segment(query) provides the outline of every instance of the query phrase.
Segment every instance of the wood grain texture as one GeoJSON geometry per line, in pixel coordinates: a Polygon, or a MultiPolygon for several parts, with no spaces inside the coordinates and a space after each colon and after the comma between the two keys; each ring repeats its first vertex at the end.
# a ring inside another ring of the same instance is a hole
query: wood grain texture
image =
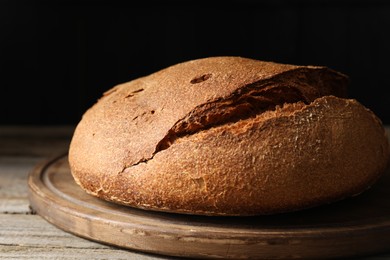
{"type": "Polygon", "coordinates": [[[7,157],[0,157],[0,213],[17,214],[26,214],[30,213],[29,203],[27,199],[27,190],[26,181],[28,174],[37,163],[43,159],[39,158],[35,158],[7,157]]]}
{"type": "Polygon", "coordinates": [[[86,194],[74,181],[70,173],[67,156],[62,156],[40,166],[29,175],[30,199],[33,206],[42,217],[64,230],[90,239],[131,249],[167,255],[197,258],[226,258],[287,259],[292,258],[313,259],[369,255],[390,250],[390,189],[390,171],[374,186],[362,195],[336,203],[299,212],[269,216],[249,217],[206,217],[146,211],[109,203],[86,194]]]}
{"type": "Polygon", "coordinates": [[[24,126],[0,126],[0,157],[19,157],[23,156],[28,157],[49,157],[68,150],[69,143],[74,130],[74,126],[48,126],[44,127],[24,126]]]}
{"type": "Polygon", "coordinates": [[[31,211],[28,198],[27,177],[37,163],[54,154],[66,151],[72,134],[73,126],[57,127],[33,127],[1,126],[0,131],[0,259],[119,259],[160,259],[164,257],[119,249],[84,239],[63,231],[48,223],[42,218],[31,211]]]}
{"type": "Polygon", "coordinates": [[[128,251],[115,248],[83,239],[62,231],[54,226],[49,224],[38,215],[19,215],[3,214],[0,219],[0,259],[18,258],[19,259],[125,259],[134,257],[141,260],[148,259],[154,259],[157,257],[137,253],[137,254],[128,251]]]}

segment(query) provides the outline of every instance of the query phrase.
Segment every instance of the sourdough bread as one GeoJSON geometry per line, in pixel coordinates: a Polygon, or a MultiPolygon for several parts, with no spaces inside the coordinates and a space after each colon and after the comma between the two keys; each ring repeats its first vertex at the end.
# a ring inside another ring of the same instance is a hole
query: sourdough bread
{"type": "Polygon", "coordinates": [[[143,209],[181,213],[208,215],[247,215],[268,214],[298,210],[331,202],[360,193],[372,185],[386,169],[389,159],[389,145],[381,122],[371,111],[355,100],[346,98],[348,80],[345,75],[325,67],[309,66],[298,66],[259,61],[240,57],[212,57],[177,64],[150,75],[116,86],[105,93],[101,99],[84,114],[75,131],[69,150],[69,163],[75,180],[86,192],[106,200],[143,209]]]}

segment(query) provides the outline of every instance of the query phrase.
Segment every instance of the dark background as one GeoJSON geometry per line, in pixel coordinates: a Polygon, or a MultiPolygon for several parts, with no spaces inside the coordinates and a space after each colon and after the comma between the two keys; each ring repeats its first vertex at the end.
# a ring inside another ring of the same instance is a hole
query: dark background
{"type": "Polygon", "coordinates": [[[390,95],[385,94],[390,84],[390,1],[225,1],[185,1],[181,2],[165,1],[156,2],[150,1],[0,1],[0,124],[76,124],[86,109],[96,102],[103,92],[117,84],[128,81],[182,61],[210,56],[233,55],[284,63],[328,66],[350,76],[349,96],[358,100],[377,114],[385,124],[390,124],[390,95]]]}

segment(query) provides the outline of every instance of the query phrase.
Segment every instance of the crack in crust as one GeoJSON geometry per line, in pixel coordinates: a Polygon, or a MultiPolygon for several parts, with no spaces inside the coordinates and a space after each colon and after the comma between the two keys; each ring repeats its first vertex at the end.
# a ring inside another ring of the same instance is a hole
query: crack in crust
{"type": "Polygon", "coordinates": [[[172,145],[180,138],[216,127],[237,122],[243,120],[256,117],[268,111],[273,111],[278,107],[282,107],[286,104],[309,104],[317,98],[329,95],[334,95],[340,97],[346,97],[346,88],[342,87],[341,81],[348,81],[344,75],[331,76],[321,69],[318,70],[313,73],[309,73],[311,70],[307,68],[298,68],[278,74],[279,75],[243,86],[227,97],[219,98],[197,106],[189,113],[178,121],[168,130],[166,134],[157,144],[153,153],[149,157],[140,159],[131,165],[126,165],[122,172],[127,168],[143,163],[147,163],[149,160],[153,159],[156,154],[167,149],[172,145]]]}
{"type": "Polygon", "coordinates": [[[274,110],[277,106],[281,106],[286,103],[295,103],[300,101],[307,104],[311,100],[307,100],[298,89],[286,85],[282,85],[277,87],[259,89],[255,88],[250,88],[243,94],[233,94],[230,98],[226,99],[204,104],[196,108],[184,118],[180,120],[172,127],[168,133],[159,143],[156,148],[156,153],[169,148],[178,138],[189,135],[215,127],[232,123],[254,117],[267,111],[274,110]]]}
{"type": "Polygon", "coordinates": [[[309,98],[304,96],[297,88],[286,85],[278,85],[280,86],[271,85],[261,88],[253,84],[252,86],[248,86],[245,91],[241,89],[236,93],[232,94],[229,98],[216,100],[216,101],[204,104],[197,107],[183,118],[176,122],[172,128],[168,132],[166,136],[158,143],[154,152],[150,158],[143,158],[133,165],[124,167],[123,171],[127,168],[143,163],[147,163],[149,160],[153,159],[156,154],[167,149],[174,144],[177,139],[216,127],[234,123],[243,120],[256,117],[269,111],[274,111],[278,108],[283,107],[287,104],[297,104],[297,106],[292,106],[288,109],[296,110],[301,109],[303,105],[311,103],[315,98],[309,98]]]}

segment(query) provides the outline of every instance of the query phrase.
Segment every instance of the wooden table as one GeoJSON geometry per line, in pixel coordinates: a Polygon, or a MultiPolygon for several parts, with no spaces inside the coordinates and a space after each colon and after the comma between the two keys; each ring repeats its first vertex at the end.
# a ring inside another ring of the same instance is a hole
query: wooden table
{"type": "MultiPolygon", "coordinates": [[[[53,226],[37,215],[32,212],[27,195],[27,176],[37,163],[55,155],[67,151],[74,128],[70,126],[40,127],[26,126],[21,127],[9,126],[0,126],[0,259],[118,259],[173,259],[167,257],[141,253],[117,248],[86,240],[65,232],[53,226]]],[[[390,259],[390,254],[380,255],[364,258],[368,260],[390,259]]],[[[386,127],[389,134],[390,134],[390,127],[386,127]]]]}
{"type": "Polygon", "coordinates": [[[119,259],[168,259],[164,257],[144,254],[120,249],[86,240],[60,230],[32,212],[27,195],[27,176],[37,163],[57,154],[67,151],[70,139],[74,128],[69,126],[51,127],[2,127],[0,129],[0,259],[119,259]]]}

